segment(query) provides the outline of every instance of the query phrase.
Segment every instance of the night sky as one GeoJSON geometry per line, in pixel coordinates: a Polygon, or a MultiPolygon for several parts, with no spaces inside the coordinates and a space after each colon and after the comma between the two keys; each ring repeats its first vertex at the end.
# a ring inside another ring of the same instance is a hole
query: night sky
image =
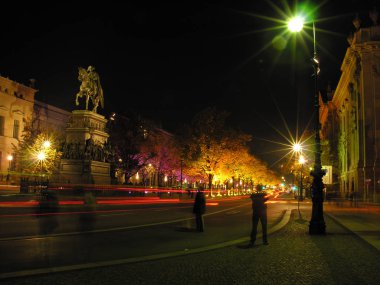
{"type": "MultiPolygon", "coordinates": [[[[195,113],[209,106],[216,106],[231,113],[230,123],[253,136],[252,151],[271,165],[278,158],[270,153],[280,146],[267,140],[287,143],[275,129],[289,136],[286,130],[287,125],[293,136],[304,131],[313,114],[313,81],[310,60],[313,51],[311,30],[305,30],[304,35],[294,42],[292,36],[287,42],[285,34],[280,41],[274,41],[285,29],[272,19],[284,20],[295,9],[292,1],[237,0],[233,1],[185,1],[131,1],[77,2],[50,2],[46,4],[15,2],[2,9],[1,16],[0,75],[27,85],[29,77],[36,79],[37,99],[70,111],[75,108],[75,94],[79,91],[78,68],[93,65],[100,76],[105,98],[105,109],[98,111],[106,116],[112,112],[128,112],[132,110],[160,123],[164,129],[174,132],[184,123],[189,122],[195,113]]],[[[317,6],[314,16],[316,20],[318,51],[321,63],[320,89],[325,90],[329,83],[334,90],[340,77],[340,67],[348,45],[346,38],[354,29],[352,22],[357,12],[361,18],[363,26],[369,25],[368,12],[380,1],[309,1],[309,5],[317,6]]]]}

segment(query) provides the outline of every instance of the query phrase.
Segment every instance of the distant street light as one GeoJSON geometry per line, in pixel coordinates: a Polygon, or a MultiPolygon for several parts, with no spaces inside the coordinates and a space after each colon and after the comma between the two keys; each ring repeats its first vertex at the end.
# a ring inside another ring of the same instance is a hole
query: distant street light
{"type": "Polygon", "coordinates": [[[44,162],[46,158],[46,154],[43,150],[41,151],[37,154],[37,158],[39,162],[40,170],[40,187],[42,184],[43,170],[44,162]]]}
{"type": "Polygon", "coordinates": [[[298,153],[302,151],[302,149],[301,144],[297,143],[293,144],[293,151],[298,153]]]}
{"type": "Polygon", "coordinates": [[[10,154],[7,156],[8,164],[8,173],[6,179],[7,183],[10,179],[10,172],[12,165],[13,157],[14,156],[10,154]]]}
{"type": "Polygon", "coordinates": [[[51,146],[51,142],[49,140],[45,140],[47,141],[44,141],[43,146],[45,148],[49,148],[51,146]]]}
{"type": "Polygon", "coordinates": [[[37,154],[37,158],[41,163],[45,160],[46,156],[46,154],[42,151],[37,154]]]}
{"type": "MultiPolygon", "coordinates": [[[[311,173],[313,180],[311,188],[312,194],[312,214],[309,226],[309,234],[314,235],[326,234],[326,227],[323,215],[323,192],[324,186],[322,179],[325,173],[322,169],[321,160],[320,130],[319,112],[319,108],[318,77],[320,70],[316,46],[316,39],[315,24],[313,20],[312,24],[313,36],[313,58],[311,59],[314,72],[314,96],[315,118],[315,123],[314,127],[315,133],[315,154],[314,169],[311,173]]],[[[297,16],[297,17],[291,19],[288,23],[289,30],[293,32],[298,32],[302,30],[304,21],[302,17],[297,16]]]]}
{"type": "Polygon", "coordinates": [[[183,180],[183,159],[181,159],[180,162],[180,190],[179,194],[180,193],[182,192],[183,180]]]}

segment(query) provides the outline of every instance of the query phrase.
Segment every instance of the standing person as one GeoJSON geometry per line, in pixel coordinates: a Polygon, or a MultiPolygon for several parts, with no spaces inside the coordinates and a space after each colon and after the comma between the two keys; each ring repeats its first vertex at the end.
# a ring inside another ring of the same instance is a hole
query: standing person
{"type": "MultiPolygon", "coordinates": [[[[43,236],[47,236],[52,234],[58,226],[57,214],[59,211],[59,203],[58,198],[56,193],[50,190],[43,189],[39,198],[39,203],[36,209],[36,216],[39,222],[39,235],[43,236]]],[[[54,250],[54,239],[46,238],[40,238],[38,242],[38,246],[39,254],[44,257],[45,261],[49,266],[51,262],[50,257],[51,252],[54,250]]]]}
{"type": "Polygon", "coordinates": [[[45,189],[41,191],[41,195],[39,199],[39,203],[36,210],[36,217],[39,218],[40,235],[47,235],[52,234],[54,230],[58,227],[58,221],[56,216],[59,209],[59,203],[58,198],[56,193],[50,190],[45,189]]]}
{"type": "Polygon", "coordinates": [[[84,192],[83,203],[83,212],[79,215],[80,229],[82,231],[89,231],[93,230],[96,220],[96,214],[95,212],[97,203],[96,199],[92,193],[91,191],[87,190],[84,192]]]}
{"type": "Polygon", "coordinates": [[[262,237],[264,245],[268,245],[267,236],[267,207],[266,202],[268,198],[265,192],[262,191],[262,185],[258,184],[256,187],[256,193],[252,193],[250,197],[252,201],[252,210],[253,208],[252,217],[252,228],[250,240],[249,247],[253,247],[255,244],[257,232],[258,223],[260,219],[262,230],[262,237]]]}
{"type": "Polygon", "coordinates": [[[201,186],[200,186],[197,191],[194,202],[193,211],[194,215],[195,213],[196,228],[199,232],[203,232],[204,230],[203,214],[205,213],[206,207],[206,199],[203,191],[203,187],[201,186]]]}

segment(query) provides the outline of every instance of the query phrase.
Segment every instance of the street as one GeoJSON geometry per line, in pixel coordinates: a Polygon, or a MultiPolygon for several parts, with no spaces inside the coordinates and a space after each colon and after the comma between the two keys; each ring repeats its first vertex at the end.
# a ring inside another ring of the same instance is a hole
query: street
{"type": "MultiPolygon", "coordinates": [[[[251,228],[251,201],[246,198],[209,199],[207,205],[207,211],[204,217],[205,223],[205,233],[196,232],[192,212],[192,200],[177,201],[176,203],[150,204],[98,205],[96,211],[92,213],[94,222],[90,225],[83,225],[80,218],[84,214],[81,205],[72,205],[60,206],[59,213],[45,217],[39,217],[34,214],[34,207],[12,208],[12,215],[7,214],[7,208],[1,208],[0,225],[2,229],[0,243],[0,250],[6,258],[1,260],[0,272],[5,273],[46,268],[78,265],[83,264],[107,262],[164,254],[172,252],[180,252],[187,253],[193,250],[244,238],[248,238],[251,228]],[[53,232],[45,235],[41,234],[41,220],[55,218],[59,226],[53,232]]],[[[296,204],[278,200],[272,200],[268,207],[268,225],[269,229],[282,217],[287,209],[296,207],[296,204]]]]}
{"type": "MultiPolygon", "coordinates": [[[[259,238],[257,247],[248,249],[244,247],[248,240],[250,206],[247,199],[242,201],[229,202],[224,206],[208,207],[208,214],[213,213],[217,218],[212,218],[213,214],[205,217],[206,231],[202,233],[194,232],[183,223],[178,221],[173,224],[150,225],[146,227],[147,231],[137,228],[113,232],[109,235],[94,233],[98,238],[90,239],[96,243],[88,257],[84,256],[85,250],[76,248],[74,242],[81,246],[85,245],[87,241],[79,242],[80,235],[64,236],[52,236],[49,240],[54,242],[54,250],[70,258],[65,263],[73,265],[61,266],[64,260],[54,259],[57,253],[51,253],[43,263],[43,256],[37,257],[36,249],[28,251],[34,258],[29,258],[27,254],[20,254],[18,258],[28,258],[31,263],[40,260],[39,266],[18,261],[12,255],[12,250],[4,248],[6,244],[17,248],[17,242],[2,243],[2,250],[6,250],[2,263],[7,272],[0,275],[2,284],[7,285],[56,284],[69,285],[130,284],[182,284],[239,284],[319,284],[330,285],[347,284],[352,285],[363,284],[376,285],[380,279],[380,255],[375,246],[378,239],[379,219],[379,205],[361,205],[357,208],[352,208],[348,202],[338,205],[334,202],[325,202],[326,235],[314,236],[307,234],[311,210],[311,204],[309,200],[300,203],[299,211],[295,199],[273,200],[268,205],[271,224],[273,220],[272,213],[283,208],[293,209],[289,218],[284,218],[269,226],[269,246],[261,245],[259,238]],[[213,243],[214,239],[226,240],[232,229],[242,234],[244,238],[217,244],[213,243]],[[218,225],[225,218],[231,228],[218,225]],[[66,250],[55,248],[63,245],[63,239],[67,239],[66,250]],[[98,254],[102,254],[108,261],[99,262],[98,254]],[[133,255],[141,257],[116,259],[116,257],[133,255]],[[5,260],[13,260],[13,271],[5,260]],[[238,225],[233,226],[230,221],[240,219],[238,225]],[[222,207],[226,214],[218,213],[217,207],[222,207]],[[113,244],[119,249],[122,253],[112,250],[113,244]],[[225,217],[236,215],[236,219],[229,219],[225,217]],[[81,253],[82,260],[74,258],[81,253]],[[218,234],[227,235],[221,239],[218,234]],[[123,245],[117,247],[115,241],[123,245]],[[134,248],[144,244],[144,248],[134,248]],[[106,257],[104,252],[110,251],[106,257]],[[234,208],[235,204],[242,207],[234,208]],[[143,240],[137,241],[140,236],[143,240]]],[[[19,244],[37,244],[35,238],[24,240],[19,244]]],[[[185,209],[182,216],[192,217],[185,209]]],[[[146,211],[147,218],[153,211],[146,211]]],[[[169,207],[163,205],[162,209],[169,207]]],[[[148,208],[155,207],[144,205],[148,208]]]]}

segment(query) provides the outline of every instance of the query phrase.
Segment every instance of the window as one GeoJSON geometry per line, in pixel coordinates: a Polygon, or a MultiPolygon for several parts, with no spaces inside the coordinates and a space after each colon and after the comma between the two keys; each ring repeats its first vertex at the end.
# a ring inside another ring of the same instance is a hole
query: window
{"type": "Polygon", "coordinates": [[[13,138],[14,138],[18,139],[19,135],[19,130],[20,126],[19,124],[19,120],[14,120],[13,136],[13,138]]]}
{"type": "Polygon", "coordinates": [[[4,117],[2,116],[0,116],[0,136],[4,136],[4,117]]]}

